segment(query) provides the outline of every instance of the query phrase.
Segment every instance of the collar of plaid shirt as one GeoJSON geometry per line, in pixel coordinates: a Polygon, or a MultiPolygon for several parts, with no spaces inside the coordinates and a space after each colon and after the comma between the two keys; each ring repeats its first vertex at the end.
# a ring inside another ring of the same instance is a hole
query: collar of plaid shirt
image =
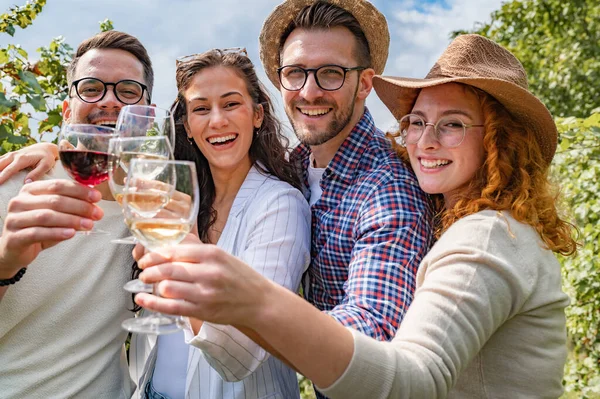
{"type": "MultiPolygon", "coordinates": [[[[348,184],[352,183],[354,176],[358,169],[356,168],[366,148],[368,143],[376,129],[373,119],[367,107],[366,108],[361,118],[344,141],[327,167],[322,178],[327,178],[333,174],[337,176],[348,184]]],[[[304,144],[300,144],[293,150],[291,158],[302,162],[304,180],[307,185],[307,172],[310,160],[311,149],[304,144]]]]}

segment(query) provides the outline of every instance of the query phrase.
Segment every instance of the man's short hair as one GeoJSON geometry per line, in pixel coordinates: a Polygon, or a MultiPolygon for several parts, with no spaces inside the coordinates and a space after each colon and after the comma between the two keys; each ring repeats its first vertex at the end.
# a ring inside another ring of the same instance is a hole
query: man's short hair
{"type": "Polygon", "coordinates": [[[317,29],[328,29],[336,27],[345,27],[352,33],[356,40],[355,55],[359,66],[372,67],[370,49],[367,39],[357,19],[349,12],[335,5],[325,1],[317,1],[311,5],[304,7],[292,21],[282,35],[280,39],[279,53],[281,54],[285,42],[294,29],[300,29],[312,30],[317,29]]]}
{"type": "Polygon", "coordinates": [[[145,83],[150,97],[152,93],[154,78],[154,74],[151,61],[146,49],[137,38],[126,33],[113,30],[100,33],[82,42],[77,49],[76,53],[69,65],[67,71],[67,80],[70,87],[74,79],[77,66],[79,59],[87,52],[93,49],[117,49],[127,51],[137,58],[143,66],[145,83]]]}

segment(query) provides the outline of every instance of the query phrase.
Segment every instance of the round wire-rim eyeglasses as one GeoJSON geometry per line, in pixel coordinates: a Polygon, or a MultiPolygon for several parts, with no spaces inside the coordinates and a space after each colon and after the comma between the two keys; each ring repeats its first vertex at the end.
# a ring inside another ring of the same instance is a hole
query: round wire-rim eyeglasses
{"type": "Polygon", "coordinates": [[[432,126],[434,131],[434,138],[443,146],[447,148],[454,148],[459,146],[464,140],[467,128],[480,127],[486,126],[482,124],[467,124],[457,117],[451,116],[445,116],[441,118],[435,123],[426,122],[420,115],[414,114],[407,114],[398,121],[399,125],[399,132],[402,140],[402,144],[415,144],[420,140],[424,133],[427,126],[432,126]]]}

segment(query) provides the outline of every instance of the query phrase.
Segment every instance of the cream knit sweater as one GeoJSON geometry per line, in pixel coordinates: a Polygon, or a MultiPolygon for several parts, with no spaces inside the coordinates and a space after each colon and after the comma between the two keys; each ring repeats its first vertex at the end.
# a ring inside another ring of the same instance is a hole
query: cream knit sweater
{"type": "MultiPolygon", "coordinates": [[[[0,399],[41,398],[99,398],[114,399],[131,397],[134,386],[129,377],[123,349],[127,333],[120,326],[123,319],[134,316],[128,309],[132,307],[131,296],[121,288],[129,277],[133,260],[131,254],[132,246],[111,244],[110,239],[127,234],[121,210],[116,202],[100,201],[106,216],[95,225],[102,230],[109,231],[113,235],[78,235],[42,252],[29,267],[22,280],[10,287],[0,302],[0,399]]],[[[8,201],[19,192],[26,173],[20,173],[0,187],[0,219],[5,220],[8,201]]],[[[68,178],[58,162],[50,177],[68,178]]]]}
{"type": "Polygon", "coordinates": [[[538,235],[530,226],[519,223],[506,213],[484,211],[460,220],[450,227],[424,259],[417,274],[416,296],[392,342],[377,342],[353,330],[355,351],[347,370],[333,385],[321,391],[331,398],[478,398],[558,398],[562,392],[561,380],[567,352],[564,308],[570,302],[561,289],[560,266],[552,252],[544,248],[538,235]]]}

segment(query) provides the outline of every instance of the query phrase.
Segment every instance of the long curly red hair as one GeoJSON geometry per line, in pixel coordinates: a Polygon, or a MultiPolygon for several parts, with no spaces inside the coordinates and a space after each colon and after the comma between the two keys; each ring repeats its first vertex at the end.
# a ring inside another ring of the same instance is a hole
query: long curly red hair
{"type": "MultiPolygon", "coordinates": [[[[473,87],[467,86],[475,92],[479,100],[483,111],[485,132],[483,142],[485,153],[484,165],[480,168],[452,208],[446,210],[442,195],[432,195],[438,213],[436,230],[438,237],[460,218],[485,210],[510,211],[514,218],[533,227],[550,250],[565,255],[571,255],[576,251],[577,243],[574,238],[575,226],[559,217],[557,206],[558,190],[550,181],[548,176],[549,168],[545,161],[533,131],[514,119],[500,103],[484,91],[473,87]]],[[[410,165],[407,150],[392,140],[395,148],[401,158],[410,165]]],[[[397,132],[388,135],[393,139],[399,136],[397,132]]]]}

